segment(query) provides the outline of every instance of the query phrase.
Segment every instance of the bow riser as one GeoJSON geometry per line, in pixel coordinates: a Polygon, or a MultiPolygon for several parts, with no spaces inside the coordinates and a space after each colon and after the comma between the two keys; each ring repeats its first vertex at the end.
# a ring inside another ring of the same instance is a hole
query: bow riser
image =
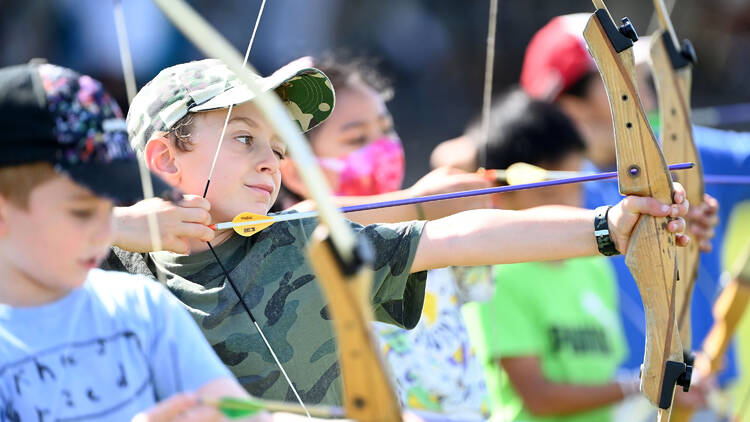
{"type": "MultiPolygon", "coordinates": [[[[584,31],[584,37],[601,73],[609,98],[614,124],[620,192],[625,195],[651,196],[665,203],[672,203],[673,192],[670,173],[648,122],[637,92],[632,45],[630,39],[622,35],[614,25],[603,3],[595,1],[598,10],[589,20],[584,31]]],[[[632,234],[626,258],[626,262],[636,281],[644,306],[646,317],[646,341],[644,361],[641,373],[641,390],[651,403],[660,407],[660,418],[668,418],[674,390],[674,381],[665,381],[668,361],[675,363],[683,362],[682,349],[675,319],[676,306],[674,293],[677,269],[675,236],[665,229],[669,219],[642,216],[632,234]]]]}
{"type": "MultiPolygon", "coordinates": [[[[673,178],[685,187],[688,200],[692,206],[703,202],[704,189],[703,173],[699,155],[694,143],[690,121],[690,90],[692,78],[692,65],[683,58],[675,47],[668,31],[660,30],[652,36],[651,55],[654,79],[656,84],[661,122],[661,144],[664,155],[671,161],[688,159],[696,164],[694,168],[684,172],[673,174],[673,178]]],[[[699,242],[691,242],[686,247],[677,249],[677,257],[680,279],[677,285],[677,317],[682,343],[685,350],[691,350],[691,322],[690,315],[691,301],[699,260],[699,242]]]]}

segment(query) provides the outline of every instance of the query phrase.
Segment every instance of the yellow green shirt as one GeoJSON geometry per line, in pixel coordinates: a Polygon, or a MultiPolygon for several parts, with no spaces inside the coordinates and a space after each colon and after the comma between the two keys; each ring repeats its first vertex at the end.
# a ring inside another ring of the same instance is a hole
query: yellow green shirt
{"type": "Polygon", "coordinates": [[[573,415],[541,417],[532,415],[526,408],[498,363],[498,358],[517,356],[539,356],[544,376],[552,382],[587,385],[605,384],[611,382],[616,370],[626,354],[626,348],[617,306],[616,282],[609,262],[602,257],[572,259],[553,263],[528,263],[497,266],[493,269],[496,285],[495,293],[488,302],[467,304],[463,309],[468,330],[478,356],[483,365],[492,407],[493,421],[598,422],[611,420],[610,407],[605,407],[573,415]]]}

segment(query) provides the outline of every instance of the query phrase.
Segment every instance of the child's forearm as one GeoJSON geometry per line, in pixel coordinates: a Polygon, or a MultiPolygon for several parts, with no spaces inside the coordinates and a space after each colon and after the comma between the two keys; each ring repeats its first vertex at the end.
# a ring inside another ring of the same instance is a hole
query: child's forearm
{"type": "Polygon", "coordinates": [[[539,417],[550,416],[563,416],[588,411],[618,402],[624,399],[623,393],[619,385],[613,383],[602,385],[593,385],[589,386],[560,383],[545,383],[537,389],[522,396],[524,404],[532,414],[539,417]]]}
{"type": "Polygon", "coordinates": [[[496,210],[475,210],[428,222],[424,229],[411,270],[414,272],[447,266],[486,265],[534,261],[563,259],[597,254],[598,250],[594,234],[594,211],[564,206],[545,206],[522,211],[496,210]]]}

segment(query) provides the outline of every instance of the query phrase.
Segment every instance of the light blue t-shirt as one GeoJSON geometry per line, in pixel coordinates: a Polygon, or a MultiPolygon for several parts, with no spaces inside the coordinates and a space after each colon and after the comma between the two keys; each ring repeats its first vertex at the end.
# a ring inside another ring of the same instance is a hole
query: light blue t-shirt
{"type": "MultiPolygon", "coordinates": [[[[712,184],[706,183],[705,191],[719,201],[719,222],[713,242],[713,251],[709,253],[701,253],[699,266],[691,308],[693,347],[698,349],[713,324],[712,306],[719,292],[720,262],[726,227],[731,212],[735,205],[750,198],[750,185],[712,184]]],[[[694,126],[693,133],[705,174],[730,175],[734,176],[750,174],[750,133],[741,133],[694,126]]],[[[642,363],[645,345],[645,318],[639,291],[624,261],[623,255],[611,258],[616,271],[620,292],[620,307],[630,354],[623,364],[623,368],[638,369],[642,363]]],[[[616,180],[585,184],[585,206],[592,209],[598,206],[608,204],[613,205],[621,199],[616,180]]],[[[728,350],[726,364],[719,377],[721,384],[726,383],[737,376],[737,367],[733,347],[728,350]]],[[[590,170],[608,171],[612,169],[601,169],[591,168],[590,170]]]]}
{"type": "Polygon", "coordinates": [[[195,390],[210,381],[231,375],[216,356],[183,306],[161,285],[144,277],[92,269],[84,285],[57,301],[40,306],[21,308],[0,304],[0,422],[68,420],[85,421],[130,421],[135,414],[178,392],[195,390]]]}

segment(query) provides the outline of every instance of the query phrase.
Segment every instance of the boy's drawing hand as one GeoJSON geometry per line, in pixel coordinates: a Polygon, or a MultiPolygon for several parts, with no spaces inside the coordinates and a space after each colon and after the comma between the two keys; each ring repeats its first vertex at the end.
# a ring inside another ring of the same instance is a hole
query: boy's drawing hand
{"type": "Polygon", "coordinates": [[[222,421],[222,414],[214,408],[206,406],[199,406],[197,397],[192,394],[176,394],[168,399],[164,400],[147,410],[136,415],[131,422],[203,422],[222,421]]]}
{"type": "Polygon", "coordinates": [[[610,209],[608,219],[610,234],[617,248],[622,254],[626,254],[631,235],[641,214],[645,214],[660,217],[669,216],[673,218],[667,225],[667,231],[676,234],[676,245],[685,246],[690,240],[688,236],[681,233],[685,230],[686,224],[684,218],[687,214],[689,206],[684,189],[680,184],[674,182],[674,204],[666,205],[653,198],[648,197],[628,196],[610,209]]]}
{"type": "Polygon", "coordinates": [[[190,253],[188,239],[199,239],[203,241],[209,241],[214,238],[215,232],[206,226],[211,223],[210,208],[210,203],[204,198],[194,195],[184,195],[182,200],[177,204],[158,198],[152,198],[141,201],[129,207],[121,207],[115,208],[113,229],[115,236],[114,244],[122,249],[133,252],[149,252],[154,250],[149,231],[147,216],[151,213],[155,213],[157,217],[159,233],[162,243],[162,249],[182,254],[190,253]]]}
{"type": "Polygon", "coordinates": [[[692,204],[688,213],[687,219],[688,223],[688,231],[699,244],[700,250],[704,252],[710,252],[712,249],[711,241],[715,234],[715,228],[719,221],[718,213],[719,207],[718,200],[705,193],[703,201],[699,204],[692,204]]]}

